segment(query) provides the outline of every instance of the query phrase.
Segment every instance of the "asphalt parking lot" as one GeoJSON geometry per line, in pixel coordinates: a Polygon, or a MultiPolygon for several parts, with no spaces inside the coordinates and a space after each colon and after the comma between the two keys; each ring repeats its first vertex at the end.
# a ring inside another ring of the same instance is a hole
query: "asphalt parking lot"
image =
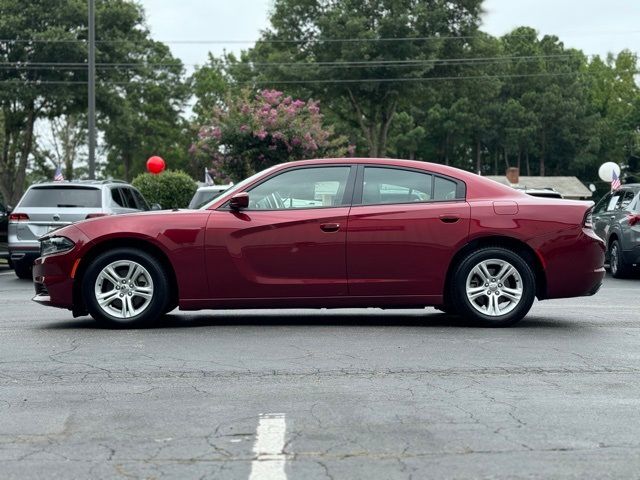
{"type": "Polygon", "coordinates": [[[70,313],[41,307],[29,301],[33,288],[0,265],[0,462],[2,479],[61,478],[387,479],[458,478],[636,478],[640,467],[640,279],[620,280],[609,279],[596,297],[537,303],[528,318],[514,328],[497,330],[468,328],[436,310],[383,312],[378,310],[173,313],[153,329],[125,331],[99,330],[89,318],[72,320],[70,313]]]}

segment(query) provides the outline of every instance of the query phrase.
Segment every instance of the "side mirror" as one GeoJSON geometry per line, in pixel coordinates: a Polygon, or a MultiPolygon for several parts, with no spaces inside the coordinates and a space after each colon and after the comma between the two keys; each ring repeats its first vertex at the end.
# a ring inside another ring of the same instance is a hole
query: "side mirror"
{"type": "Polygon", "coordinates": [[[151,205],[151,210],[153,211],[157,211],[162,210],[162,206],[160,204],[156,203],[155,203],[151,205]]]}
{"type": "Polygon", "coordinates": [[[239,210],[244,209],[249,207],[249,194],[246,192],[242,192],[235,195],[230,199],[229,203],[229,207],[233,210],[239,210]]]}
{"type": "Polygon", "coordinates": [[[9,205],[6,205],[6,213],[8,214],[12,212],[13,210],[13,206],[9,205]]]}

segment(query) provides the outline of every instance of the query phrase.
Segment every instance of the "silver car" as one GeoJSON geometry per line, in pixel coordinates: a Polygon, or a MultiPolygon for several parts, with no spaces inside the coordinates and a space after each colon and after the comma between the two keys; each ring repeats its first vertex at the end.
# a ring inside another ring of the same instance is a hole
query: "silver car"
{"type": "Polygon", "coordinates": [[[139,191],[125,182],[111,180],[101,181],[58,182],[34,184],[27,190],[9,216],[8,235],[8,248],[11,262],[18,278],[31,278],[33,261],[39,256],[40,250],[39,238],[52,231],[75,222],[101,216],[150,210],[148,203],[139,191]]]}

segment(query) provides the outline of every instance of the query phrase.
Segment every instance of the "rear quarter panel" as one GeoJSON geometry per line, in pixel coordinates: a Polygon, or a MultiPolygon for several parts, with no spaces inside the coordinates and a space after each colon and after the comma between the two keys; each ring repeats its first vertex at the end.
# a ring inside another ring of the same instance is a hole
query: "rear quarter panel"
{"type": "Polygon", "coordinates": [[[546,282],[546,298],[559,298],[585,294],[583,290],[589,290],[593,277],[602,274],[593,272],[603,269],[605,245],[592,230],[583,228],[584,216],[593,203],[562,200],[529,199],[524,197],[513,199],[518,206],[516,214],[495,214],[494,201],[484,200],[472,202],[472,219],[470,227],[470,241],[491,235],[513,238],[527,244],[534,250],[545,272],[546,282]]]}

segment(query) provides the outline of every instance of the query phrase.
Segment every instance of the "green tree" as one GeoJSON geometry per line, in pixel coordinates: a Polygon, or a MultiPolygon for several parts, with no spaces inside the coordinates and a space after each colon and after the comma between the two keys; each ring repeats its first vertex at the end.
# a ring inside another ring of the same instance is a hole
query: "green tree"
{"type": "Polygon", "coordinates": [[[396,112],[410,107],[415,99],[430,93],[423,81],[434,69],[435,61],[451,42],[463,45],[460,38],[473,34],[477,31],[482,0],[458,0],[454,5],[448,0],[332,0],[313,2],[306,0],[276,0],[271,14],[271,28],[266,31],[248,55],[255,68],[257,81],[277,85],[281,82],[291,82],[297,93],[316,98],[346,125],[356,126],[366,142],[366,153],[373,157],[386,155],[390,127],[396,112]]]}

